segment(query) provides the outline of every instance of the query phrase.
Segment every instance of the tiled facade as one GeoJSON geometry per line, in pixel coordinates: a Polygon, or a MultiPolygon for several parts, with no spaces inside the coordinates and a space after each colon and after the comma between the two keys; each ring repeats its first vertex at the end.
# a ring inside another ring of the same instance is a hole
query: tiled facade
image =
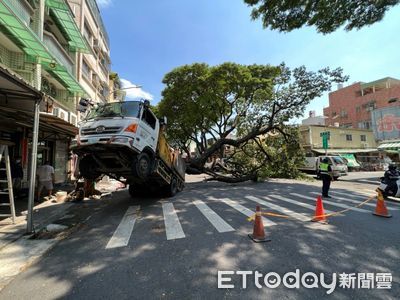
{"type": "Polygon", "coordinates": [[[341,127],[365,129],[372,129],[371,118],[371,111],[379,108],[400,106],[400,81],[392,78],[385,78],[374,82],[366,83],[358,82],[346,87],[337,90],[329,94],[329,107],[324,108],[324,113],[326,125],[333,126],[336,122],[341,127]]]}

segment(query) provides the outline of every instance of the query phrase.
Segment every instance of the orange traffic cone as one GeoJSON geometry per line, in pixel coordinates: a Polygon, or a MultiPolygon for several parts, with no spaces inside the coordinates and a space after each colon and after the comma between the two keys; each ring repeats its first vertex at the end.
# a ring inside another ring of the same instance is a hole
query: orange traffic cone
{"type": "Polygon", "coordinates": [[[255,222],[254,220],[253,234],[249,234],[248,236],[255,242],[259,243],[262,242],[267,242],[272,240],[266,238],[264,228],[262,219],[261,214],[261,210],[260,206],[257,205],[256,207],[255,222]]]}
{"type": "Polygon", "coordinates": [[[377,190],[378,195],[377,198],[377,202],[376,206],[375,211],[373,214],[377,216],[389,218],[393,216],[391,215],[390,215],[387,208],[385,204],[384,198],[381,191],[379,190],[377,190]]]}
{"type": "Polygon", "coordinates": [[[327,222],[326,217],[324,210],[322,199],[322,197],[320,196],[318,196],[316,202],[315,216],[314,217],[312,220],[314,222],[318,221],[327,222]]]}

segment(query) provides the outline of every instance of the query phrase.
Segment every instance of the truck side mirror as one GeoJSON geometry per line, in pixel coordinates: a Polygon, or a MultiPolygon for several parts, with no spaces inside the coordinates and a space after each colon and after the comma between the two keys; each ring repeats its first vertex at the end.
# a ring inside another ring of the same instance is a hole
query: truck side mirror
{"type": "Polygon", "coordinates": [[[144,100],[144,102],[143,103],[145,108],[149,108],[150,106],[150,101],[148,100],[144,100]]]}
{"type": "Polygon", "coordinates": [[[90,99],[82,98],[81,98],[78,105],[77,110],[83,113],[87,111],[87,109],[91,106],[93,106],[93,104],[91,100],[90,99]]]}
{"type": "Polygon", "coordinates": [[[164,116],[159,119],[161,127],[162,126],[166,126],[167,124],[167,118],[168,117],[164,116]]]}

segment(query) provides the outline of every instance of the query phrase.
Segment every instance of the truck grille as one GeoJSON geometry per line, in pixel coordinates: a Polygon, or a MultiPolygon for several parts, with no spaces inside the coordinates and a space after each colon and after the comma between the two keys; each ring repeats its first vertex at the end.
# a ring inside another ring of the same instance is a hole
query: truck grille
{"type": "Polygon", "coordinates": [[[81,130],[81,134],[82,136],[87,135],[107,134],[114,134],[120,132],[122,129],[122,127],[111,127],[99,126],[95,128],[84,128],[81,130]]]}

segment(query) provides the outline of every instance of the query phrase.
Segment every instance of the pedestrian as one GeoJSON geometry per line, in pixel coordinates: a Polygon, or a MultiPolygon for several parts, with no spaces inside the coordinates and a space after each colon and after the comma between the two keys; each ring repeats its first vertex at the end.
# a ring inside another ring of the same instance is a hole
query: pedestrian
{"type": "Polygon", "coordinates": [[[323,184],[322,187],[322,197],[325,198],[331,198],[328,194],[333,176],[331,164],[328,158],[326,156],[322,161],[319,166],[320,170],[320,172],[323,184]]]}
{"type": "Polygon", "coordinates": [[[38,185],[37,194],[37,199],[39,200],[43,189],[44,187],[47,191],[50,198],[52,196],[54,181],[55,183],[55,172],[53,167],[51,166],[49,161],[46,161],[42,166],[38,167],[37,172],[38,185]]]}
{"type": "Polygon", "coordinates": [[[22,183],[23,175],[24,177],[23,168],[21,162],[21,157],[16,157],[15,160],[12,161],[11,170],[11,177],[12,177],[14,193],[17,198],[20,197],[21,193],[22,183]]]}

